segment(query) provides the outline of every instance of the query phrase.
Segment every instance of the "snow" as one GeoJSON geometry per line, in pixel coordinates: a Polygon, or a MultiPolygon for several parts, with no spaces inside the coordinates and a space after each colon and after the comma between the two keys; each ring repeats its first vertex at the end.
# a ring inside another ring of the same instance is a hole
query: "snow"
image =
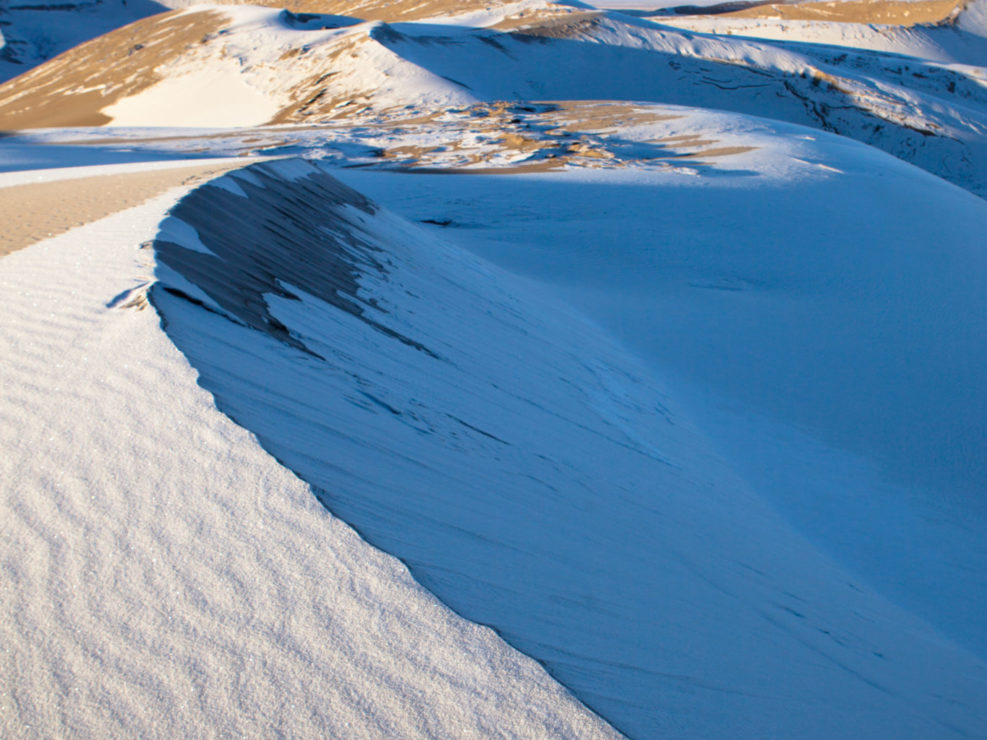
{"type": "MultiPolygon", "coordinates": [[[[930,191],[965,255],[985,212],[981,200],[891,158],[829,137],[807,144],[802,129],[780,129],[775,136],[830,167],[804,170],[780,188],[773,177],[575,170],[548,176],[439,177],[339,171],[346,180],[402,207],[407,196],[475,228],[444,238],[391,216],[310,166],[307,179],[279,163],[251,167],[252,179],[229,174],[248,199],[208,184],[187,197],[171,213],[195,228],[214,258],[163,235],[154,244],[162,270],[152,294],[168,334],[190,360],[221,410],[255,433],[265,449],[311,484],[322,502],[374,543],[402,558],[418,581],[472,621],[494,626],[510,643],[541,662],[585,703],[630,736],[710,736],[728,725],[736,736],[918,736],[975,731],[987,682],[977,593],[984,594],[983,525],[975,500],[957,496],[952,509],[937,500],[952,471],[905,434],[900,458],[940,483],[912,501],[882,467],[880,427],[889,394],[922,392],[926,406],[894,409],[913,430],[956,418],[952,440],[965,439],[965,461],[977,461],[976,414],[908,375],[886,389],[880,363],[910,350],[907,311],[880,324],[881,307],[913,281],[878,283],[872,275],[899,238],[861,231],[874,256],[862,257],[860,244],[835,245],[813,212],[824,214],[844,234],[876,206],[871,179],[885,177],[930,191]],[[807,438],[819,460],[769,458],[784,477],[779,486],[754,475],[716,423],[707,422],[695,385],[741,411],[726,426],[734,436],[755,416],[768,417],[767,433],[781,434],[813,413],[823,421],[807,438]],[[895,539],[861,551],[837,547],[844,535],[828,510],[822,526],[794,518],[785,482],[835,463],[849,490],[826,504],[844,506],[857,542],[881,533],[889,507],[897,514],[895,539]],[[818,236],[798,244],[771,240],[769,220],[787,208],[818,236]],[[871,333],[831,336],[845,322],[839,304],[850,304],[886,338],[873,350],[871,333]],[[183,296],[174,274],[195,285],[220,307],[207,311],[183,296]],[[450,238],[538,280],[530,283],[479,260],[450,238]],[[853,364],[825,355],[829,342],[848,340],[853,364]],[[921,577],[903,587],[896,579],[922,556],[921,577]],[[929,514],[950,515],[936,532],[920,525],[929,514]],[[702,221],[729,201],[732,220],[702,221]],[[845,463],[851,454],[869,463],[862,474],[845,463]],[[925,577],[935,575],[942,588],[929,594],[925,577]],[[614,220],[622,224],[622,241],[611,238],[614,220]]],[[[951,297],[937,279],[915,311],[948,297],[961,316],[982,315],[977,262],[965,258],[951,297]]],[[[955,339],[943,319],[919,337],[962,374],[981,358],[955,339]]],[[[900,224],[917,256],[934,244],[919,227],[928,217],[919,209],[900,224]]],[[[975,392],[976,376],[956,375],[958,383],[975,392]]],[[[915,373],[934,373],[936,357],[915,373]]]]}
{"type": "MultiPolygon", "coordinates": [[[[30,80],[0,88],[0,121],[50,121],[77,106],[81,123],[112,116],[111,125],[13,133],[0,138],[0,197],[6,231],[27,233],[0,262],[0,735],[443,737],[979,737],[987,723],[987,433],[987,325],[987,139],[987,2],[972,0],[953,25],[909,28],[708,16],[645,18],[639,3],[623,14],[523,0],[409,22],[362,21],[359,12],[400,18],[408,7],[333,6],[338,15],[300,18],[273,8],[220,6],[191,46],[153,36],[153,70],[126,33],[104,44],[121,62],[104,73],[82,54],[78,76],[56,59],[30,80]],[[200,179],[124,212],[125,194],[161,192],[188,177],[200,179]],[[26,247],[83,219],[102,219],[26,247]]],[[[29,38],[19,15],[3,40],[29,38]]]]}
{"type": "Polygon", "coordinates": [[[232,61],[224,64],[216,64],[175,77],[166,79],[155,85],[105,108],[103,112],[112,118],[113,125],[138,127],[147,126],[245,127],[264,123],[271,119],[281,107],[278,102],[245,82],[236,63],[232,61]]]}
{"type": "Polygon", "coordinates": [[[457,234],[464,244],[511,270],[550,284],[665,375],[677,379],[682,397],[737,471],[808,535],[891,598],[917,612],[980,655],[987,654],[980,616],[987,587],[982,491],[987,487],[982,410],[987,403],[981,335],[987,273],[981,232],[987,213],[983,201],[899,162],[835,137],[814,133],[812,142],[779,126],[777,144],[830,168],[815,175],[807,168],[790,179],[729,175],[695,178],[653,171],[576,173],[519,181],[493,177],[448,184],[443,178],[417,177],[410,187],[403,178],[343,172],[344,180],[409,216],[474,224],[457,234]],[[551,217],[530,213],[531,202],[555,203],[551,217]],[[612,238],[614,222],[621,224],[621,240],[612,238]]]}
{"type": "Polygon", "coordinates": [[[140,308],[153,265],[151,251],[139,248],[181,192],[173,193],[0,259],[0,311],[3,315],[0,416],[0,538],[2,553],[0,734],[9,737],[79,733],[103,736],[196,736],[210,728],[222,734],[371,737],[422,737],[500,734],[515,737],[607,736],[612,734],[532,661],[506,646],[492,631],[457,617],[412,580],[404,565],[371,547],[320,505],[307,486],[263,451],[253,436],[217,411],[209,395],[196,385],[196,372],[162,332],[157,314],[140,308]]]}

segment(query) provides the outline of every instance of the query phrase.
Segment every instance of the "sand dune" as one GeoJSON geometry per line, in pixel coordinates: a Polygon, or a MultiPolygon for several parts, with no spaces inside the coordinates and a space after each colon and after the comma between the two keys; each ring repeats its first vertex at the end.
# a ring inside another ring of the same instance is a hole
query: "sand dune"
{"type": "Polygon", "coordinates": [[[84,126],[105,124],[111,120],[102,109],[123,98],[134,95],[161,80],[158,69],[188,53],[221,28],[224,18],[222,14],[212,11],[166,13],[147,18],[75,47],[43,65],[20,76],[0,87],[0,128],[11,129],[63,126],[84,126]]]}
{"type": "MultiPolygon", "coordinates": [[[[842,53],[827,46],[794,45],[695,34],[619,14],[532,2],[521,6],[505,5],[445,23],[354,23],[348,15],[304,16],[263,8],[229,6],[157,16],[88,43],[0,88],[0,127],[11,129],[56,125],[172,126],[215,127],[326,123],[372,127],[415,120],[427,140],[429,127],[445,115],[462,115],[455,138],[441,146],[466,149],[482,135],[463,112],[518,99],[650,101],[760,115],[833,132],[868,143],[979,194],[987,193],[987,150],[980,132],[987,123],[987,99],[978,68],[913,60],[871,52],[842,53]]],[[[548,155],[574,153],[586,164],[609,148],[554,141],[544,133],[510,130],[502,138],[504,152],[540,149],[548,155]]],[[[432,142],[402,141],[391,147],[392,159],[428,167],[429,161],[410,162],[419,153],[429,153],[432,142]]],[[[544,169],[545,161],[525,165],[544,169]]]]}
{"type": "MultiPolygon", "coordinates": [[[[984,446],[987,176],[987,0],[856,0],[671,9],[672,0],[644,0],[629,14],[540,0],[262,0],[259,5],[164,0],[178,7],[77,46],[0,88],[0,737],[167,737],[514,738],[676,737],[913,738],[978,736],[987,722],[987,520],[984,446]]],[[[151,0],[82,0],[44,10],[98,23],[155,10],[151,0]]],[[[30,7],[0,8],[0,73],[30,56],[10,17],[46,0],[22,0],[30,7]]],[[[34,35],[33,59],[50,56],[70,34],[34,35]]]]}
{"type": "MultiPolygon", "coordinates": [[[[868,193],[868,179],[843,173],[855,158],[841,154],[831,136],[816,145],[793,137],[785,154],[828,163],[811,181],[843,184],[854,196],[800,200],[807,191],[740,172],[692,176],[647,170],[654,189],[635,189],[629,171],[571,170],[551,175],[466,178],[344,170],[339,175],[413,200],[414,194],[450,186],[459,213],[487,203],[439,233],[397,217],[313,163],[291,159],[253,165],[199,187],[178,202],[153,244],[157,265],[150,297],[168,335],[196,369],[219,409],[253,432],[266,450],[310,484],[321,501],[375,544],[407,561],[414,576],[463,616],[493,626],[620,730],[634,737],[713,737],[727,724],[739,735],[797,737],[810,724],[821,738],[854,735],[923,738],[947,715],[957,734],[982,725],[987,669],[977,653],[979,628],[948,613],[985,579],[965,574],[941,554],[926,553],[925,566],[943,575],[938,601],[930,606],[916,584],[905,591],[913,610],[902,611],[892,577],[857,581],[856,569],[912,568],[925,535],[911,532],[912,549],[885,545],[877,567],[865,557],[841,569],[826,552],[803,538],[722,459],[689,417],[679,384],[664,380],[662,365],[644,366],[561,300],[464,250],[470,231],[498,235],[507,223],[542,230],[535,244],[508,238],[559,282],[614,277],[597,306],[640,292],[648,299],[630,300],[610,327],[644,319],[650,327],[694,321],[671,306],[706,299],[740,317],[756,306],[762,312],[731,327],[761,354],[785,353],[751,328],[798,321],[778,345],[825,361],[831,338],[850,348],[872,408],[833,392],[812,366],[799,369],[807,390],[795,415],[861,428],[908,391],[888,390],[880,380],[881,360],[913,345],[931,357],[958,354],[952,370],[968,384],[977,358],[936,333],[904,332],[886,310],[908,296],[923,305],[901,265],[902,286],[880,277],[885,254],[922,254],[929,239],[872,238],[867,262],[853,236],[837,248],[821,236],[779,243],[769,268],[760,267],[755,244],[765,212],[795,212],[814,234],[854,221],[890,195],[868,193]],[[704,241],[695,227],[732,195],[744,204],[733,237],[704,241]],[[876,354],[857,345],[864,330],[821,318],[848,304],[884,343],[876,354]],[[579,236],[596,208],[615,214],[627,237],[615,239],[612,225],[590,237],[579,236]],[[517,218],[505,217],[489,197],[497,188],[528,194],[517,218]],[[788,309],[783,285],[809,285],[808,310],[788,309]],[[763,186],[740,196],[738,186],[752,179],[763,186]]],[[[905,432],[889,446],[910,445],[909,462],[938,477],[949,464],[943,448],[922,455],[926,446],[954,441],[943,426],[975,444],[976,416],[922,386],[923,373],[940,371],[933,359],[900,381],[931,399],[902,420],[908,430],[927,425],[924,445],[905,432]]],[[[938,181],[930,190],[953,215],[956,256],[967,251],[984,208],[980,200],[938,181]]],[[[954,278],[955,290],[924,297],[931,302],[953,301],[954,316],[982,314],[984,298],[954,278]]],[[[932,178],[876,152],[868,162],[877,177],[932,178]]],[[[655,343],[674,356],[691,348],[667,329],[655,343]]],[[[711,308],[694,347],[730,319],[711,308]]],[[[882,428],[853,447],[870,459],[882,428]]],[[[884,528],[882,515],[861,517],[872,538],[884,528]]],[[[919,216],[901,230],[921,234],[919,216]]],[[[759,369],[764,375],[782,363],[771,359],[759,369]]]]}
{"type": "MultiPolygon", "coordinates": [[[[535,663],[506,646],[491,630],[460,620],[416,583],[398,561],[370,547],[318,503],[309,488],[260,449],[255,439],[218,412],[188,363],[163,334],[154,311],[140,311],[142,287],[150,277],[150,253],[136,246],[150,236],[179,193],[174,191],[138,208],[119,213],[0,259],[0,383],[4,390],[0,404],[0,645],[0,736],[11,737],[84,735],[173,737],[220,736],[445,737],[606,737],[614,733],[576,702],[535,663]]],[[[107,192],[103,210],[120,207],[119,189],[136,183],[122,178],[107,192]]],[[[89,184],[75,179],[58,185],[64,196],[89,184]]]]}

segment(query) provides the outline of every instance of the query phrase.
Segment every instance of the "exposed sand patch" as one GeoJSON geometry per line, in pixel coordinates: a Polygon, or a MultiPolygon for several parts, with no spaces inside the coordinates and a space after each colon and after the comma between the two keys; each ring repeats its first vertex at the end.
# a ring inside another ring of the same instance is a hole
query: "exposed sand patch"
{"type": "Polygon", "coordinates": [[[462,156],[462,163],[454,163],[454,170],[512,173],[549,171],[571,166],[595,168],[628,165],[674,164],[675,159],[713,159],[753,151],[751,146],[716,146],[718,139],[692,134],[637,140],[638,147],[611,134],[629,129],[683,118],[682,114],[670,113],[660,108],[612,101],[544,101],[520,105],[501,101],[474,105],[459,113],[467,116],[457,123],[478,139],[473,145],[464,144],[461,128],[457,136],[456,120],[430,121],[431,128],[438,130],[445,124],[451,134],[441,147],[387,147],[383,156],[407,166],[430,168],[454,152],[462,156]]]}
{"type": "Polygon", "coordinates": [[[549,101],[552,105],[557,106],[559,112],[550,114],[553,119],[557,121],[560,129],[570,132],[593,132],[597,133],[627,127],[680,119],[682,115],[662,112],[651,106],[644,106],[620,102],[587,100],[585,101],[549,101]]]}
{"type": "MultiPolygon", "coordinates": [[[[487,9],[505,3],[495,0],[491,2],[484,0],[405,0],[401,2],[392,2],[388,0],[252,0],[249,4],[257,6],[284,8],[297,13],[315,13],[347,16],[364,20],[399,21],[411,21],[440,16],[454,16],[487,9]]],[[[211,0],[212,5],[237,5],[244,4],[241,0],[211,0]]]]}
{"type": "Polygon", "coordinates": [[[258,127],[249,130],[162,136],[158,135],[71,139],[62,142],[76,144],[161,143],[182,152],[203,151],[206,140],[230,155],[282,154],[287,145],[338,147],[347,153],[340,163],[365,167],[450,169],[503,168],[505,172],[557,169],[564,167],[675,166],[679,159],[710,160],[751,151],[747,146],[732,147],[707,134],[692,132],[687,123],[673,126],[675,134],[652,136],[644,130],[657,124],[689,118],[685,113],[658,106],[613,101],[587,100],[580,101],[492,102],[434,110],[424,106],[380,111],[361,120],[367,123],[354,131],[347,116],[317,125],[285,125],[258,127]],[[361,153],[353,154],[353,145],[361,147],[361,153]]]}
{"type": "Polygon", "coordinates": [[[46,127],[103,125],[112,119],[101,111],[119,100],[136,94],[163,79],[157,69],[189,53],[189,48],[207,41],[209,36],[221,29],[227,18],[221,11],[210,10],[193,12],[172,12],[150,17],[75,47],[44,64],[0,86],[0,131],[46,127]]]}
{"type": "Polygon", "coordinates": [[[316,120],[330,120],[336,117],[347,116],[351,113],[367,107],[371,102],[371,94],[357,95],[351,89],[345,88],[339,92],[334,92],[331,86],[332,78],[338,74],[338,60],[347,54],[355,58],[368,42],[365,37],[345,38],[334,45],[331,51],[325,55],[317,72],[299,82],[289,89],[288,96],[292,103],[279,111],[271,118],[270,124],[283,124],[304,122],[309,116],[316,120]]]}
{"type": "Polygon", "coordinates": [[[242,166],[236,162],[223,165],[196,166],[53,181],[0,188],[0,213],[4,227],[0,232],[0,257],[39,241],[142,203],[174,187],[207,179],[227,170],[242,166]]]}
{"type": "Polygon", "coordinates": [[[965,7],[967,0],[919,0],[908,2],[889,0],[840,0],[825,2],[807,2],[795,4],[767,4],[722,14],[724,18],[767,18],[797,21],[821,21],[868,24],[894,25],[908,27],[920,24],[938,24],[954,20],[965,7]]]}

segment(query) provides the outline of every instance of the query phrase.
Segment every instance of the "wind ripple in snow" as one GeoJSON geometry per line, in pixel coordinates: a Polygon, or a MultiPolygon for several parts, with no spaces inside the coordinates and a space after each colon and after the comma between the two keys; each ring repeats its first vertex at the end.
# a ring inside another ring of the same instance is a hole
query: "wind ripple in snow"
{"type": "Polygon", "coordinates": [[[195,372],[161,331],[154,313],[124,308],[130,302],[115,294],[146,276],[148,251],[134,248],[157,224],[176,196],[167,196],[0,258],[0,447],[0,727],[1,737],[482,737],[609,737],[614,732],[581,707],[532,661],[511,650],[489,630],[459,619],[421,588],[395,559],[372,548],[315,502],[308,487],[263,452],[250,435],[216,411],[208,395],[195,386],[195,372]]]}

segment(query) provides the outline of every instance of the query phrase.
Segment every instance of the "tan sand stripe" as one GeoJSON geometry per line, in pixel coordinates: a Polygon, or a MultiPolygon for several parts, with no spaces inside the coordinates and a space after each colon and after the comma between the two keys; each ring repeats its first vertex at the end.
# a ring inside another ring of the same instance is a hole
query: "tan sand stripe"
{"type": "Polygon", "coordinates": [[[915,0],[908,2],[889,0],[844,0],[824,2],[805,2],[794,4],[774,4],[762,5],[721,15],[726,18],[779,18],[785,20],[821,21],[872,24],[897,25],[908,27],[919,24],[937,24],[951,21],[965,8],[966,0],[915,0]]]}
{"type": "Polygon", "coordinates": [[[0,231],[0,258],[36,242],[140,204],[174,187],[207,179],[242,165],[236,161],[226,164],[215,164],[97,176],[15,186],[0,188],[0,211],[3,227],[0,231]]]}

